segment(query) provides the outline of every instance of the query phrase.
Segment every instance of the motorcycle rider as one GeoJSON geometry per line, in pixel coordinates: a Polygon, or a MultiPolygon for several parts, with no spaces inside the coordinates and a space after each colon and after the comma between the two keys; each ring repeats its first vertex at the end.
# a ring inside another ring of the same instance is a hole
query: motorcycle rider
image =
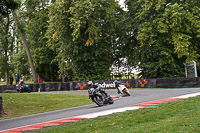
{"type": "Polygon", "coordinates": [[[25,83],[23,82],[25,81],[21,80],[20,81],[18,85],[21,90],[23,88],[25,83]]]}
{"type": "Polygon", "coordinates": [[[89,98],[92,98],[92,101],[96,103],[97,105],[101,106],[105,104],[113,104],[114,102],[111,96],[107,94],[103,88],[97,83],[94,84],[92,81],[88,81],[87,85],[88,87],[89,98]],[[94,95],[93,93],[94,91],[94,95]]]}
{"type": "Polygon", "coordinates": [[[91,88],[96,88],[94,89],[98,88],[98,86],[93,84],[93,82],[92,81],[88,81],[88,87],[91,88]]]}
{"type": "Polygon", "coordinates": [[[121,93],[119,89],[119,85],[122,84],[118,81],[116,80],[114,81],[115,85],[115,86],[118,92],[116,93],[120,94],[121,93]]]}
{"type": "Polygon", "coordinates": [[[91,88],[97,89],[102,93],[104,93],[107,97],[108,95],[102,88],[98,83],[93,84],[93,82],[92,81],[88,81],[88,87],[91,88]]]}
{"type": "Polygon", "coordinates": [[[27,85],[26,87],[26,84],[22,78],[22,81],[21,79],[18,85],[18,86],[21,91],[21,92],[30,91],[27,89],[29,89],[27,85]]]}

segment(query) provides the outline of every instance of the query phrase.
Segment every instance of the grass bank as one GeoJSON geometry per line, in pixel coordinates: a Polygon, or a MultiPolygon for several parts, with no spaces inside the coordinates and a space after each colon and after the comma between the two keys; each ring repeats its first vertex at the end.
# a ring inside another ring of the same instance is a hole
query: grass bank
{"type": "Polygon", "coordinates": [[[40,113],[52,111],[69,108],[85,105],[90,104],[92,104],[92,101],[87,98],[89,97],[85,95],[81,95],[57,94],[40,94],[22,93],[1,93],[1,94],[3,97],[3,107],[4,113],[3,118],[0,118],[0,120],[3,119],[18,117],[23,116],[40,113]]]}
{"type": "Polygon", "coordinates": [[[115,114],[104,117],[97,118],[89,120],[84,120],[77,123],[69,124],[64,124],[60,126],[56,127],[51,127],[42,129],[38,131],[34,131],[34,133],[91,133],[144,133],[142,132],[149,133],[159,132],[162,133],[184,133],[188,132],[191,133],[195,133],[200,132],[200,96],[197,97],[175,101],[168,103],[159,105],[157,108],[148,108],[131,111],[120,113],[115,114]]]}

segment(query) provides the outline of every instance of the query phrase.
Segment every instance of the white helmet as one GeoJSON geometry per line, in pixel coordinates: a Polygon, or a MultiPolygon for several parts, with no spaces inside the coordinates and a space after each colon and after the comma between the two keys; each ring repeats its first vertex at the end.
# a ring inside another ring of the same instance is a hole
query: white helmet
{"type": "Polygon", "coordinates": [[[89,87],[93,85],[93,82],[92,81],[88,81],[88,85],[89,87]]]}
{"type": "Polygon", "coordinates": [[[115,84],[119,84],[120,82],[116,80],[114,82],[115,84]]]}

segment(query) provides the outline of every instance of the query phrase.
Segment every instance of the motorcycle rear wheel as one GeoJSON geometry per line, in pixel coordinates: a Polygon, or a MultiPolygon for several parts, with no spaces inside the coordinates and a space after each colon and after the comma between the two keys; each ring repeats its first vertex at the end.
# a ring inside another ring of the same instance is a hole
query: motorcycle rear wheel
{"type": "Polygon", "coordinates": [[[97,95],[98,96],[93,97],[93,101],[99,106],[103,106],[104,105],[102,97],[101,97],[97,95]]]}
{"type": "Polygon", "coordinates": [[[126,91],[125,90],[125,94],[128,96],[130,96],[130,93],[126,91]]]}

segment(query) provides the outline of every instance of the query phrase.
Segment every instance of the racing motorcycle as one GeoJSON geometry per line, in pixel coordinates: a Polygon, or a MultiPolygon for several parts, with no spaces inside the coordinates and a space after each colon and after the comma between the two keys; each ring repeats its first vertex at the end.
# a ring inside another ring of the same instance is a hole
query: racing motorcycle
{"type": "Polygon", "coordinates": [[[24,81],[22,79],[18,85],[16,85],[17,92],[24,93],[22,92],[26,92],[30,93],[31,91],[28,85],[24,83],[24,81]]]}
{"type": "Polygon", "coordinates": [[[111,96],[107,94],[103,88],[99,87],[91,86],[93,87],[89,87],[88,90],[89,95],[89,99],[91,98],[93,102],[95,102],[98,106],[102,106],[106,104],[113,104],[114,102],[111,96]]]}
{"type": "Polygon", "coordinates": [[[128,89],[125,85],[120,83],[121,82],[115,81],[114,80],[115,84],[116,89],[117,87],[118,93],[120,93],[122,95],[126,96],[130,96],[129,90],[128,89]]]}

